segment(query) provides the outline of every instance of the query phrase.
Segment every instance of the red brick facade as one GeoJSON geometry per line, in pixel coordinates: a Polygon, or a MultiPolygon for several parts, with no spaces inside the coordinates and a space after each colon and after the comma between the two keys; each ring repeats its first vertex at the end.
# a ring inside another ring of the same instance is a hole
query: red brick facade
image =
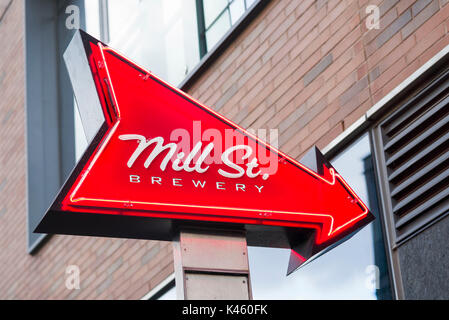
{"type": "MultiPolygon", "coordinates": [[[[449,5],[447,0],[290,0],[273,0],[267,6],[189,89],[190,94],[246,128],[278,128],[280,149],[298,158],[314,144],[323,148],[366,112],[371,107],[449,43],[449,5]],[[367,30],[365,8],[371,4],[380,6],[381,17],[379,30],[367,30]]],[[[27,241],[25,113],[24,0],[0,0],[0,286],[0,298],[63,299],[102,298],[139,299],[173,272],[171,244],[162,242],[63,236],[53,236],[33,257],[27,253],[27,241]],[[81,273],[81,289],[71,291],[65,288],[66,267],[72,264],[79,265],[81,273]]]]}

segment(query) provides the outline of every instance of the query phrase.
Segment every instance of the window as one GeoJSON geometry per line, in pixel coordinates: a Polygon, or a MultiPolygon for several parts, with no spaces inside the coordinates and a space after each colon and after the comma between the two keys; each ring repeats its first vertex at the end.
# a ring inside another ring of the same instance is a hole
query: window
{"type": "Polygon", "coordinates": [[[285,275],[290,253],[290,249],[281,249],[249,247],[249,257],[253,295],[254,299],[388,299],[392,298],[379,211],[369,137],[367,134],[355,142],[331,161],[335,168],[346,180],[367,205],[376,217],[375,221],[364,228],[347,241],[306,265],[287,277],[285,275]]]}
{"type": "MultiPolygon", "coordinates": [[[[148,69],[159,77],[172,84],[177,85],[181,84],[188,74],[198,66],[202,57],[211,49],[246,12],[252,10],[261,0],[172,0],[168,1],[158,0],[90,0],[85,2],[86,32],[107,43],[137,63],[148,69]],[[207,21],[207,30],[203,28],[207,21]]],[[[81,157],[87,145],[78,111],[75,105],[74,114],[76,160],[81,157]]]]}
{"type": "Polygon", "coordinates": [[[255,0],[197,0],[199,28],[201,57],[203,56],[219,42],[230,28],[242,17],[246,10],[252,6],[255,0]]]}
{"type": "Polygon", "coordinates": [[[107,6],[109,26],[109,44],[165,80],[176,85],[180,83],[199,61],[195,0],[173,0],[169,1],[157,0],[109,0],[107,6]]]}
{"type": "Polygon", "coordinates": [[[172,0],[168,1],[158,0],[88,0],[86,4],[86,18],[87,32],[99,38],[166,81],[178,86],[198,64],[203,56],[214,47],[237,22],[260,1],[256,0],[172,0]]]}

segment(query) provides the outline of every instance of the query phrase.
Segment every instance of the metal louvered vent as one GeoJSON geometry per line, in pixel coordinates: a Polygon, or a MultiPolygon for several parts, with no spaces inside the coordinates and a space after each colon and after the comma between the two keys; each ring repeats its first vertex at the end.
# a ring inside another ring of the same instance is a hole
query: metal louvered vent
{"type": "Polygon", "coordinates": [[[393,214],[396,231],[396,244],[449,211],[449,77],[447,73],[437,79],[382,122],[378,128],[384,153],[383,159],[386,175],[385,179],[391,200],[391,210],[393,214]]]}

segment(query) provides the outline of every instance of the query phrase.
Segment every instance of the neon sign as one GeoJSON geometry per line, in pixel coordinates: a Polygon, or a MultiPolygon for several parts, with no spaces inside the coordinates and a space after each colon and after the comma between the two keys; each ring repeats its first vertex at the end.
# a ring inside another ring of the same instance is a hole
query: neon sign
{"type": "MultiPolygon", "coordinates": [[[[240,227],[247,232],[249,245],[297,246],[299,242],[313,240],[307,250],[298,249],[296,254],[304,261],[351,234],[372,220],[372,216],[367,207],[345,181],[325,159],[317,154],[315,171],[311,169],[266,143],[260,139],[128,59],[119,53],[80,31],[75,37],[68,50],[84,50],[89,73],[98,95],[92,106],[98,106],[104,119],[87,150],[37,229],[38,232],[170,240],[174,232],[183,225],[228,226],[240,227]]],[[[83,100],[83,92],[77,92],[74,71],[69,67],[77,100],[83,100]]],[[[89,121],[83,120],[86,132],[92,132],[89,121]]],[[[82,113],[89,109],[90,104],[79,109],[82,113]]],[[[81,67],[75,71],[80,74],[81,67]]]]}

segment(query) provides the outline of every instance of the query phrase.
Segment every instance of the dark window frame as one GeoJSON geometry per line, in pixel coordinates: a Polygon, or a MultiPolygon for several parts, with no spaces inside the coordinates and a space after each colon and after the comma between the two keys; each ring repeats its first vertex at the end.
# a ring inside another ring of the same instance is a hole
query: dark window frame
{"type": "MultiPolygon", "coordinates": [[[[235,0],[227,0],[227,4],[218,14],[209,25],[206,25],[205,21],[204,0],[196,0],[197,17],[198,27],[198,34],[200,54],[200,59],[202,59],[207,53],[212,48],[208,48],[207,43],[207,33],[214,24],[221,18],[223,14],[228,13],[229,19],[230,28],[234,27],[233,26],[231,15],[230,7],[235,0]]],[[[250,8],[247,4],[247,0],[243,0],[244,6],[244,12],[247,12],[250,8]]],[[[239,23],[240,18],[239,18],[235,24],[239,23]]],[[[242,16],[246,15],[244,13],[242,16]]]]}
{"type": "Polygon", "coordinates": [[[63,61],[62,53],[72,37],[75,30],[68,30],[65,24],[68,16],[65,12],[68,5],[76,5],[80,10],[80,27],[84,26],[84,0],[26,0],[25,5],[25,18],[26,100],[25,104],[26,116],[27,189],[27,249],[29,254],[35,254],[49,238],[49,235],[32,233],[34,229],[44,215],[65,179],[73,169],[75,162],[73,95],[71,85],[63,61]]]}
{"type": "MultiPolygon", "coordinates": [[[[215,60],[219,58],[223,51],[227,49],[231,44],[272,0],[255,0],[251,6],[247,8],[243,15],[234,23],[221,39],[221,40],[216,43],[213,48],[207,48],[205,33],[205,25],[203,0],[196,0],[197,17],[200,60],[196,66],[184,79],[178,86],[182,90],[187,91],[191,86],[215,60]]],[[[228,5],[225,9],[229,7],[230,3],[228,1],[228,5]]]]}

